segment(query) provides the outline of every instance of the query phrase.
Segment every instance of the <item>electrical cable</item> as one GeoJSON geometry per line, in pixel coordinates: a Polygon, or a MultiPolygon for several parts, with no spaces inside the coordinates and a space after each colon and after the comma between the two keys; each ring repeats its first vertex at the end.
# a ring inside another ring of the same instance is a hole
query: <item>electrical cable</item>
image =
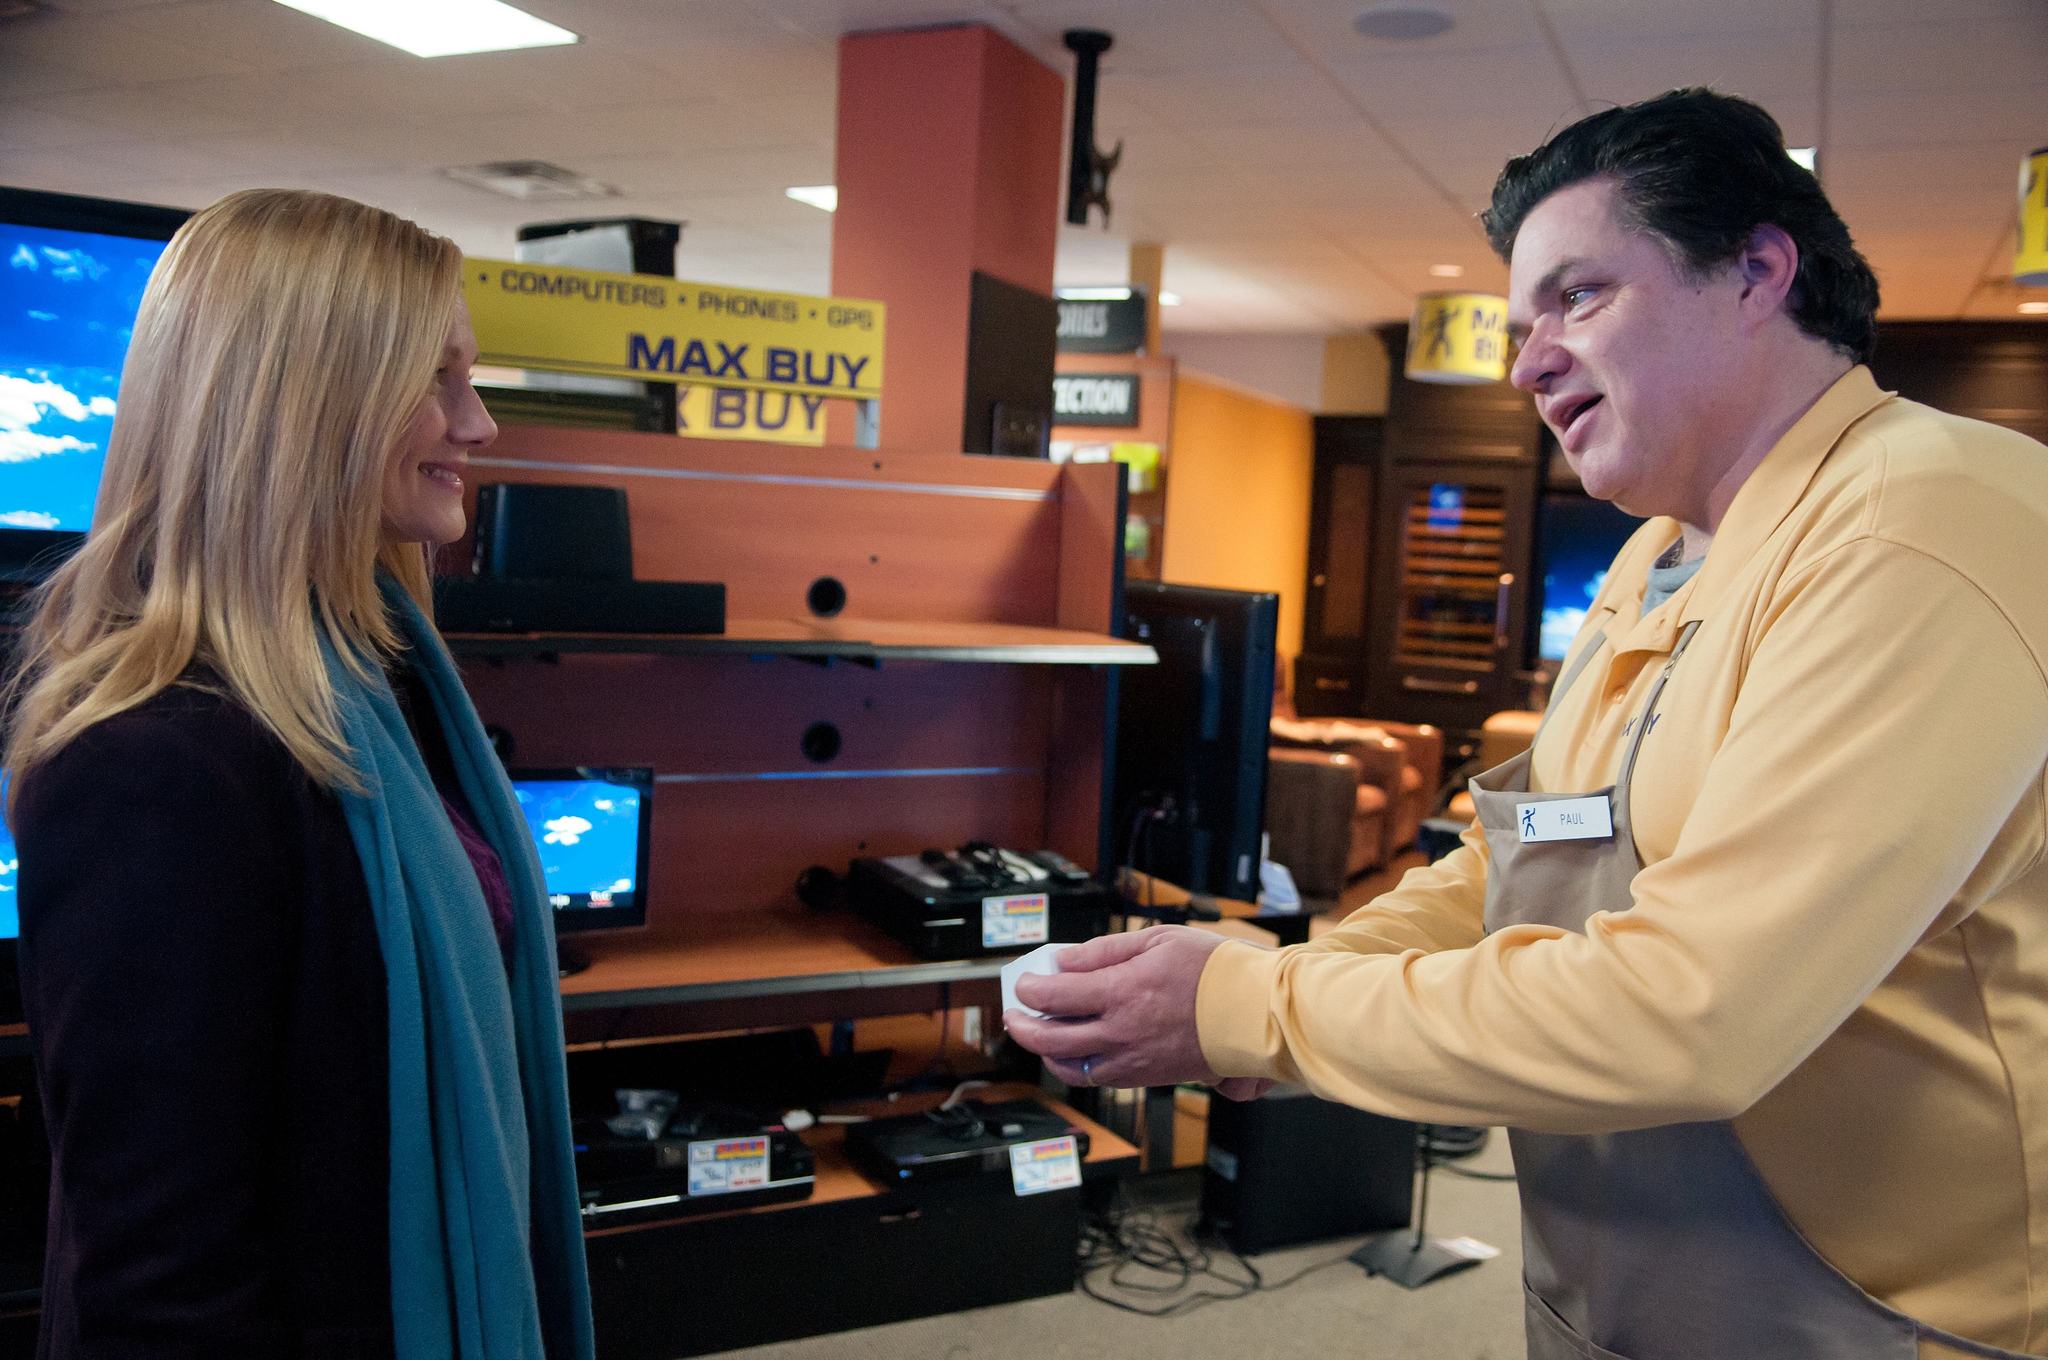
{"type": "Polygon", "coordinates": [[[1518,1179],[1514,1173],[1497,1173],[1472,1170],[1452,1163],[1439,1161],[1433,1164],[1434,1169],[1441,1170],[1447,1173],[1477,1181],[1512,1183],[1518,1179]]]}
{"type": "Polygon", "coordinates": [[[1127,1207],[1120,1191],[1116,1205],[1085,1223],[1079,1254],[1079,1284],[1083,1294],[1103,1304],[1141,1316],[1160,1318],[1180,1315],[1199,1307],[1286,1288],[1308,1276],[1350,1260],[1348,1254],[1312,1265],[1272,1283],[1244,1256],[1219,1245],[1214,1252],[1189,1230],[1184,1237],[1166,1225],[1160,1215],[1127,1207]],[[1173,1298],[1157,1307],[1114,1297],[1105,1288],[1142,1296],[1173,1298]],[[1224,1290],[1204,1288],[1186,1292],[1204,1279],[1224,1285],[1224,1290]],[[1239,1274],[1218,1269],[1223,1262],[1230,1262],[1239,1274]]]}

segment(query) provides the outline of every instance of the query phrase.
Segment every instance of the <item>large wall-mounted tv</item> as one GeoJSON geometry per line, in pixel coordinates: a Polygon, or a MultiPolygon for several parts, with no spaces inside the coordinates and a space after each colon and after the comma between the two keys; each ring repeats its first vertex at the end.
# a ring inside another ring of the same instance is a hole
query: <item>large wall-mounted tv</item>
{"type": "Polygon", "coordinates": [[[1611,561],[1643,522],[1610,504],[1579,493],[1552,491],[1542,498],[1537,528],[1537,573],[1541,588],[1536,660],[1555,663],[1564,659],[1567,648],[1585,622],[1590,604],[1603,586],[1611,561]]]}
{"type": "Polygon", "coordinates": [[[0,577],[19,579],[43,574],[81,539],[91,522],[134,319],[147,281],[169,238],[189,215],[187,211],[0,186],[0,387],[0,577]]]}

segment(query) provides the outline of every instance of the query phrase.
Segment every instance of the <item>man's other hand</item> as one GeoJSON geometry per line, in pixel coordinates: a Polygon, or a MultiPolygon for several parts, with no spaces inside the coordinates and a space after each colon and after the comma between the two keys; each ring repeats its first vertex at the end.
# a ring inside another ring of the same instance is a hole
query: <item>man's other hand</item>
{"type": "MultiPolygon", "coordinates": [[[[1219,1080],[1202,1055],[1196,1027],[1196,989],[1210,953],[1225,941],[1220,935],[1178,926],[1155,926],[1136,932],[1105,936],[1065,949],[1059,956],[1060,973],[1019,977],[1017,999],[1050,1017],[1039,1020],[1016,1010],[1005,1014],[1005,1026],[1021,1045],[1046,1059],[1047,1069],[1067,1084],[1133,1087],[1219,1080]]],[[[1241,1099],[1234,1088],[1224,1093],[1241,1099]]]]}

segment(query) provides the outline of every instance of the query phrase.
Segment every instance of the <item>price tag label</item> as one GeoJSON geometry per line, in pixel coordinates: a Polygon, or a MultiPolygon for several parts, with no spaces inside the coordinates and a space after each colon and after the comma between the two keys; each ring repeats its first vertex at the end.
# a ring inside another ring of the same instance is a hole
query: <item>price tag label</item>
{"type": "Polygon", "coordinates": [[[688,1194],[694,1197],[722,1194],[765,1186],[769,1178],[769,1139],[764,1135],[720,1140],[695,1141],[688,1145],[688,1194]]]}
{"type": "Polygon", "coordinates": [[[1001,948],[1045,943],[1049,938],[1049,897],[1043,893],[984,898],[982,905],[982,942],[984,948],[1001,948]]]}
{"type": "Polygon", "coordinates": [[[1070,1134],[1057,1138],[1012,1146],[1010,1150],[1013,1187],[1016,1195],[1024,1196],[1077,1187],[1081,1184],[1080,1165],[1075,1138],[1070,1134]]]}

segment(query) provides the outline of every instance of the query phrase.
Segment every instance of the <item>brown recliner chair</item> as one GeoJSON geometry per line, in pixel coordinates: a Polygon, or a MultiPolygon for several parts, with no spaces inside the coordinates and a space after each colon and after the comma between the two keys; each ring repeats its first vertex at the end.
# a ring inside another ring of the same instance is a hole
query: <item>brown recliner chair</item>
{"type": "Polygon", "coordinates": [[[1412,845],[1435,788],[1443,741],[1440,731],[1430,726],[1340,721],[1302,721],[1276,715],[1270,727],[1266,828],[1272,839],[1270,858],[1288,866],[1305,897],[1336,897],[1350,878],[1381,866],[1412,845]]]}

